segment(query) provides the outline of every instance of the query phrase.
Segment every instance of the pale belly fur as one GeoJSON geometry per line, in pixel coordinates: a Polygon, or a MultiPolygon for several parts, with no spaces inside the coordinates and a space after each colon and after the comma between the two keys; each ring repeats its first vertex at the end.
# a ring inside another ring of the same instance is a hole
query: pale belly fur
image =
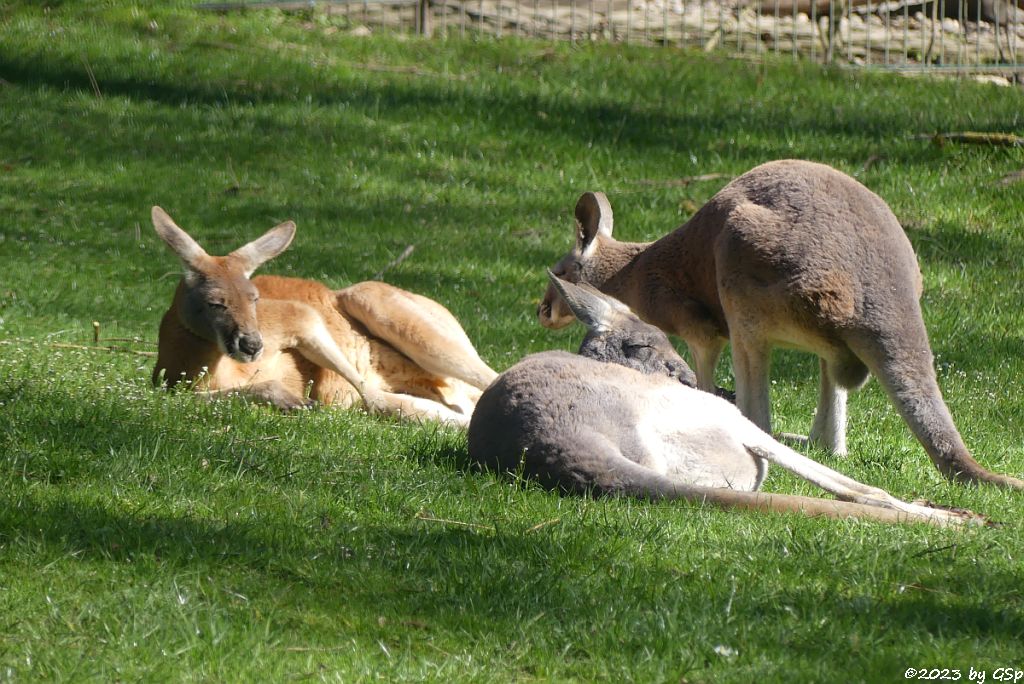
{"type": "Polygon", "coordinates": [[[767,470],[767,464],[749,454],[743,443],[758,444],[766,437],[730,403],[701,391],[681,385],[667,385],[646,391],[640,398],[643,407],[639,412],[642,417],[635,427],[635,435],[642,452],[633,458],[640,464],[681,483],[712,487],[723,487],[746,491],[757,490],[767,470]]]}

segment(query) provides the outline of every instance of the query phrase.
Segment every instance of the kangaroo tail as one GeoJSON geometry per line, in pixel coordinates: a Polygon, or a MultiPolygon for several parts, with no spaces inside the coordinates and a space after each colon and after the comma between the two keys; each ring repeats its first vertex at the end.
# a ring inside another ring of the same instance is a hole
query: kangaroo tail
{"type": "Polygon", "coordinates": [[[915,329],[902,335],[900,342],[910,339],[919,339],[918,345],[895,344],[887,345],[877,336],[862,339],[854,350],[866,363],[939,471],[949,479],[957,482],[974,483],[983,482],[1014,489],[1024,489],[1024,480],[989,471],[976,461],[962,440],[944,400],[938,384],[924,326],[919,320],[904,321],[905,325],[913,325],[915,329]]]}

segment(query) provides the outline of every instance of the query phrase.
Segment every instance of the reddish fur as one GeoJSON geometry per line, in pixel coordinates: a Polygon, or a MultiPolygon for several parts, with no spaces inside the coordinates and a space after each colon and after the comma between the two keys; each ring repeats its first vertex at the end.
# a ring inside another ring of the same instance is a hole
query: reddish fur
{"type": "Polygon", "coordinates": [[[334,291],[315,281],[277,276],[257,276],[251,280],[260,291],[261,298],[257,305],[257,318],[264,341],[264,355],[253,363],[240,363],[223,354],[215,344],[192,333],[182,324],[178,311],[182,284],[160,325],[158,358],[153,378],[157,383],[162,373],[170,387],[182,379],[193,380],[203,375],[201,386],[205,389],[224,390],[238,388],[257,381],[278,380],[294,395],[304,396],[308,386],[310,398],[328,405],[350,406],[360,399],[354,387],[338,374],[317,366],[303,357],[294,349],[295,337],[304,329],[303,318],[319,315],[348,359],[369,383],[378,383],[382,390],[424,396],[442,401],[452,381],[425,371],[386,343],[369,336],[364,326],[339,308],[338,301],[344,297],[346,290],[334,291]]]}
{"type": "Polygon", "coordinates": [[[172,386],[182,381],[195,382],[196,389],[213,392],[237,391],[286,409],[302,406],[310,399],[329,405],[349,406],[361,401],[372,411],[408,417],[437,419],[465,426],[481,390],[497,375],[480,359],[464,331],[448,310],[431,300],[380,282],[364,282],[336,291],[312,280],[271,276],[249,279],[248,273],[286,248],[294,235],[294,224],[288,222],[224,257],[211,257],[158,207],[152,212],[157,232],[182,260],[187,270],[160,325],[158,357],[152,381],[172,386]]]}

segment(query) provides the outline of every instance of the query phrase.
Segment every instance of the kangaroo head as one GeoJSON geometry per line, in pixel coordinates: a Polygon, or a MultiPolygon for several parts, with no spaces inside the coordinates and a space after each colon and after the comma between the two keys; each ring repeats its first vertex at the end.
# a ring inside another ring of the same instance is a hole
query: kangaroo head
{"type": "Polygon", "coordinates": [[[663,331],[641,320],[626,305],[585,283],[575,284],[561,279],[551,271],[548,271],[551,286],[570,310],[588,329],[579,351],[580,355],[609,363],[615,363],[648,374],[666,375],[690,386],[696,386],[695,374],[677,352],[663,331]]]}
{"type": "MultiPolygon", "coordinates": [[[[575,208],[575,246],[551,269],[555,276],[570,283],[587,283],[599,288],[616,272],[617,268],[603,257],[602,251],[609,245],[616,242],[612,236],[613,214],[610,204],[604,193],[596,192],[587,192],[580,197],[575,208]]],[[[565,301],[559,295],[558,289],[550,284],[538,309],[539,322],[545,327],[555,329],[564,327],[574,320],[573,312],[565,301]]]]}
{"type": "Polygon", "coordinates": [[[152,207],[152,219],[156,232],[179,257],[185,268],[178,305],[181,322],[193,333],[216,344],[223,353],[240,362],[254,362],[263,352],[263,342],[257,319],[256,305],[260,294],[250,279],[252,272],[261,264],[285,250],[293,238],[296,227],[291,221],[280,224],[257,239],[223,257],[211,256],[159,207],[152,207]]]}

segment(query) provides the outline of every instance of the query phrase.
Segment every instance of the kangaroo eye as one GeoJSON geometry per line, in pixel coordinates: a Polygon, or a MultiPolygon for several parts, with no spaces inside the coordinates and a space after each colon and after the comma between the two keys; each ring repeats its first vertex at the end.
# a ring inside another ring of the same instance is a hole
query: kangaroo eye
{"type": "Polygon", "coordinates": [[[628,356],[636,356],[647,353],[647,350],[653,349],[650,345],[638,344],[627,344],[623,347],[628,356]]]}
{"type": "Polygon", "coordinates": [[[220,310],[226,310],[227,306],[223,301],[208,301],[208,306],[213,309],[220,310]]]}

